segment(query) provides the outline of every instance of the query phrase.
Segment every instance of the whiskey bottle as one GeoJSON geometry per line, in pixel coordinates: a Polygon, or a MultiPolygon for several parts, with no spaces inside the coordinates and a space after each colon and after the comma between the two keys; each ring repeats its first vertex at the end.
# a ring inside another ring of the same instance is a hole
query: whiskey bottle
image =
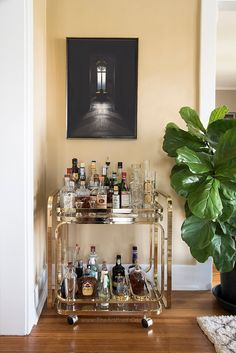
{"type": "Polygon", "coordinates": [[[79,179],[79,175],[78,160],[77,158],[73,158],[72,161],[72,177],[75,182],[76,183],[77,183],[79,179]]]}
{"type": "Polygon", "coordinates": [[[81,181],[80,183],[80,187],[76,190],[76,204],[77,208],[89,208],[90,206],[90,202],[89,204],[90,198],[90,190],[86,188],[85,183],[85,181],[81,181]]]}
{"type": "Polygon", "coordinates": [[[104,186],[104,178],[105,177],[101,176],[99,178],[100,184],[97,193],[97,201],[96,199],[97,208],[99,208],[103,209],[107,208],[107,191],[104,186]]]}
{"type": "Polygon", "coordinates": [[[117,181],[116,172],[113,172],[109,182],[109,187],[107,191],[107,206],[108,208],[112,208],[113,207],[113,203],[112,199],[114,191],[114,186],[117,185],[117,181]]]}
{"type": "Polygon", "coordinates": [[[114,290],[116,290],[117,286],[117,280],[118,276],[125,277],[125,268],[122,266],[121,261],[121,255],[117,255],[116,258],[116,264],[112,269],[112,285],[114,290]]]}
{"type": "Polygon", "coordinates": [[[104,186],[107,190],[109,187],[109,180],[107,174],[107,167],[105,164],[102,168],[102,175],[104,179],[104,186]]]}
{"type": "Polygon", "coordinates": [[[83,181],[84,183],[86,180],[86,176],[85,163],[81,162],[80,164],[79,173],[79,182],[83,181]]]}
{"type": "Polygon", "coordinates": [[[122,180],[120,186],[120,203],[121,208],[129,208],[130,206],[130,194],[128,186],[126,180],[126,172],[122,172],[122,180]]]}
{"type": "Polygon", "coordinates": [[[132,290],[135,295],[142,295],[144,294],[145,282],[145,275],[138,264],[137,262],[134,269],[129,275],[130,282],[132,289],[132,290]]]}
{"type": "Polygon", "coordinates": [[[85,271],[84,275],[78,279],[78,297],[81,298],[90,298],[95,296],[96,294],[97,281],[95,277],[91,276],[90,271],[88,268],[85,271]]]}

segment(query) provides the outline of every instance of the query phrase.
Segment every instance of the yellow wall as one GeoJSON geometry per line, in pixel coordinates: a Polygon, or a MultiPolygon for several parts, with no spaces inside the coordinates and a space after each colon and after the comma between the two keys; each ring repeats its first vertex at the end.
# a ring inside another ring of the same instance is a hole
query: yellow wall
{"type": "Polygon", "coordinates": [[[43,284],[42,271],[46,266],[46,0],[34,0],[34,233],[35,255],[35,281],[39,286],[39,292],[42,288],[43,284]]]}
{"type": "Polygon", "coordinates": [[[228,107],[230,112],[236,112],[236,90],[216,90],[216,106],[225,105],[228,107]]]}
{"type": "MultiPolygon", "coordinates": [[[[47,156],[47,193],[62,185],[62,180],[66,167],[71,166],[71,157],[77,157],[81,161],[88,163],[94,158],[102,164],[108,155],[112,161],[122,160],[126,166],[134,162],[150,159],[152,167],[156,169],[158,178],[158,187],[162,190],[173,194],[175,211],[173,240],[174,258],[175,263],[191,263],[192,259],[187,248],[180,238],[180,226],[183,220],[182,201],[176,198],[170,187],[168,178],[172,162],[162,151],[162,141],[166,124],[170,121],[182,124],[178,114],[179,108],[185,104],[196,108],[198,103],[198,44],[199,22],[199,0],[122,0],[118,1],[112,0],[47,0],[47,138],[48,145],[47,156]],[[138,84],[138,140],[66,140],[66,37],[139,37],[138,84]]],[[[129,227],[91,226],[82,226],[84,236],[80,240],[85,255],[88,251],[89,245],[95,242],[102,258],[112,261],[118,251],[124,254],[124,263],[130,259],[127,253],[132,243],[136,243],[143,248],[145,240],[136,237],[146,229],[133,230],[129,227]],[[107,239],[112,231],[112,244],[107,239]],[[129,238],[130,231],[134,235],[129,238]]]]}

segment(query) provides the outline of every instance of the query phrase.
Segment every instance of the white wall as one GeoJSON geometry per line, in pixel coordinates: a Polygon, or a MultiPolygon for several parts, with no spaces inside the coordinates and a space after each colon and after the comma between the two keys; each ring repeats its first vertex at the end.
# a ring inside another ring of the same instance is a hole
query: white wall
{"type": "Polygon", "coordinates": [[[35,316],[33,296],[34,281],[33,242],[33,200],[32,183],[33,179],[32,146],[32,53],[32,8],[33,0],[6,0],[0,2],[0,46],[1,50],[0,63],[0,95],[1,99],[0,110],[1,128],[0,132],[1,174],[0,192],[1,198],[0,208],[1,220],[0,249],[0,334],[12,334],[21,335],[29,333],[35,320],[35,316]]]}

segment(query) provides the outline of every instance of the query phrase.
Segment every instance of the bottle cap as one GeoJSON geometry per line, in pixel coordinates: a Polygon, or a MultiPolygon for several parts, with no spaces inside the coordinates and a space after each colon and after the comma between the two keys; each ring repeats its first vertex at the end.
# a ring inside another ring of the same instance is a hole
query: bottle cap
{"type": "Polygon", "coordinates": [[[137,246],[133,246],[132,248],[133,250],[137,250],[137,246]]]}
{"type": "Polygon", "coordinates": [[[73,158],[72,161],[73,164],[77,164],[78,160],[77,158],[73,158]]]}
{"type": "Polygon", "coordinates": [[[96,248],[93,244],[90,249],[91,249],[91,252],[95,252],[96,250],[96,248]]]}
{"type": "Polygon", "coordinates": [[[123,166],[123,162],[118,162],[118,168],[122,168],[123,166]]]}
{"type": "Polygon", "coordinates": [[[122,172],[122,178],[126,178],[127,173],[126,172],[122,172]]]}
{"type": "Polygon", "coordinates": [[[81,162],[80,165],[80,167],[85,167],[85,163],[83,162],[81,162]]]}

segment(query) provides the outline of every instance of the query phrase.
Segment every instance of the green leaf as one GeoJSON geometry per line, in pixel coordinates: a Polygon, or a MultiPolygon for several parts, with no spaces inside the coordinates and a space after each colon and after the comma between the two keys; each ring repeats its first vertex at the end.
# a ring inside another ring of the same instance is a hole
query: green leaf
{"type": "Polygon", "coordinates": [[[165,152],[167,152],[170,157],[176,157],[177,153],[176,152],[178,148],[185,146],[191,147],[192,150],[197,151],[208,151],[208,148],[207,148],[205,143],[196,137],[185,131],[181,129],[176,125],[173,123],[169,123],[166,127],[165,135],[164,136],[163,147],[162,147],[165,152]]]}
{"type": "Polygon", "coordinates": [[[230,271],[234,268],[235,262],[235,255],[236,251],[235,246],[235,242],[231,236],[226,234],[215,234],[213,238],[211,243],[212,245],[212,250],[211,250],[214,263],[215,263],[217,269],[221,272],[226,272],[230,271]]]}
{"type": "Polygon", "coordinates": [[[171,185],[176,192],[177,192],[177,194],[183,197],[187,197],[187,196],[190,192],[196,188],[196,185],[200,182],[206,177],[201,175],[195,174],[192,173],[187,166],[183,165],[179,166],[177,165],[172,168],[170,179],[171,177],[171,185]]]}
{"type": "Polygon", "coordinates": [[[218,177],[218,179],[220,182],[221,183],[220,188],[221,192],[226,199],[231,200],[235,200],[236,198],[236,183],[223,179],[225,178],[218,177]]]}
{"type": "Polygon", "coordinates": [[[220,217],[219,218],[220,222],[226,222],[232,215],[234,211],[234,206],[230,201],[226,199],[222,196],[221,195],[221,199],[223,207],[222,213],[220,217]]]}
{"type": "Polygon", "coordinates": [[[219,192],[220,182],[216,179],[215,179],[210,176],[208,176],[206,180],[201,183],[194,191],[189,194],[188,199],[188,204],[191,211],[194,215],[200,218],[205,219],[213,220],[217,218],[221,213],[223,208],[219,192]]]}
{"type": "Polygon", "coordinates": [[[212,111],[210,116],[208,125],[215,121],[219,120],[220,119],[224,119],[225,115],[229,110],[227,106],[223,105],[224,106],[221,106],[217,108],[212,111]]]}
{"type": "Polygon", "coordinates": [[[188,128],[190,132],[195,133],[193,134],[198,133],[198,137],[199,135],[199,130],[205,133],[206,131],[200,120],[198,115],[196,111],[189,107],[182,107],[179,112],[184,121],[185,121],[188,128]]]}
{"type": "Polygon", "coordinates": [[[197,248],[193,247],[190,248],[190,251],[192,255],[198,262],[203,263],[211,256],[211,244],[208,245],[208,246],[202,249],[197,248]]]}
{"type": "Polygon", "coordinates": [[[198,174],[206,173],[212,171],[212,167],[211,160],[212,156],[202,152],[196,152],[189,148],[185,146],[180,148],[177,151],[177,164],[186,164],[189,168],[192,173],[200,173],[198,174]]]}
{"type": "Polygon", "coordinates": [[[236,158],[236,127],[226,131],[224,135],[221,137],[215,152],[214,159],[216,167],[218,167],[236,158]]]}
{"type": "Polygon", "coordinates": [[[233,119],[229,120],[225,119],[223,120],[217,120],[210,124],[207,128],[207,133],[206,135],[207,139],[212,147],[216,148],[217,145],[221,137],[222,136],[223,136],[226,131],[235,127],[236,127],[236,119],[233,119]]]}
{"type": "MultiPolygon", "coordinates": [[[[217,166],[216,169],[215,174],[218,179],[221,177],[223,177],[225,181],[226,180],[236,183],[236,163],[236,158],[232,158],[234,159],[229,160],[225,163],[223,163],[217,166]]],[[[235,183],[235,188],[236,186],[236,184],[235,183]]]]}
{"type": "Polygon", "coordinates": [[[188,217],[184,222],[181,228],[181,235],[183,240],[188,244],[190,248],[200,250],[206,247],[210,244],[215,232],[216,225],[214,222],[207,220],[203,220],[193,215],[193,216],[188,217]]]}

